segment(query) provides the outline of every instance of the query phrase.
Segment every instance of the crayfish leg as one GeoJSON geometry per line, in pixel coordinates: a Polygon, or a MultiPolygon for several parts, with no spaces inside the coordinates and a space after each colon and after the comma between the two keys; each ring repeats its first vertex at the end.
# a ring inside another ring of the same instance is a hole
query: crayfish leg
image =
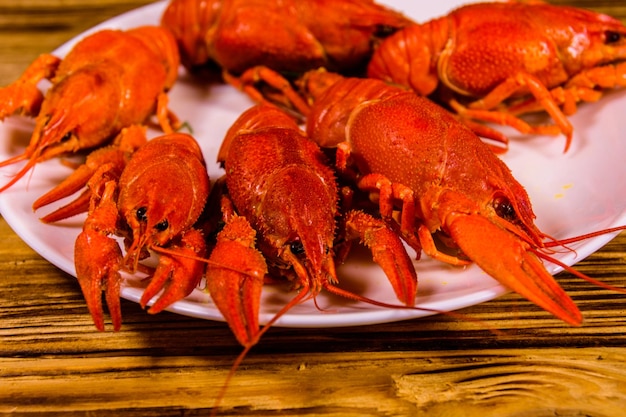
{"type": "Polygon", "coordinates": [[[225,81],[247,94],[253,100],[258,103],[269,102],[276,104],[286,109],[291,108],[304,117],[309,113],[310,107],[308,103],[298,94],[289,81],[276,71],[264,66],[257,66],[244,71],[240,76],[236,76],[224,70],[223,77],[225,81]],[[276,93],[265,91],[261,91],[257,86],[262,82],[276,91],[276,93]]]}
{"type": "Polygon", "coordinates": [[[564,134],[566,138],[565,152],[569,149],[573,133],[573,127],[561,110],[550,92],[542,82],[533,75],[525,73],[520,73],[505,80],[484,97],[469,104],[468,108],[459,113],[462,117],[466,117],[513,127],[522,133],[545,134],[564,134]],[[505,111],[489,111],[501,104],[515,93],[526,88],[541,106],[552,118],[556,124],[555,126],[532,126],[521,119],[505,111]]]}

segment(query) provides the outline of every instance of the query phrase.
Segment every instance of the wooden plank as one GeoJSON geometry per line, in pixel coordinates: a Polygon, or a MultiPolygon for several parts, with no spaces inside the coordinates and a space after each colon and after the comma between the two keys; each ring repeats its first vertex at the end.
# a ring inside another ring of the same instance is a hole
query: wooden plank
{"type": "MultiPolygon", "coordinates": [[[[626,355],[626,349],[590,349],[545,349],[529,352],[523,349],[466,351],[461,353],[446,351],[420,352],[382,352],[370,354],[366,363],[360,353],[342,353],[330,356],[322,353],[296,355],[288,358],[280,355],[253,356],[236,376],[223,401],[224,416],[235,412],[245,415],[259,415],[259,411],[279,410],[283,413],[312,412],[316,415],[404,415],[427,416],[530,415],[572,415],[617,416],[626,406],[626,375],[622,370],[626,355]]],[[[132,356],[100,359],[97,364],[83,358],[24,360],[0,359],[2,386],[0,394],[1,411],[26,412],[85,412],[99,409],[104,402],[110,410],[141,411],[155,409],[154,405],[171,408],[210,408],[227,375],[230,365],[227,359],[217,361],[201,357],[159,357],[132,356]]]]}

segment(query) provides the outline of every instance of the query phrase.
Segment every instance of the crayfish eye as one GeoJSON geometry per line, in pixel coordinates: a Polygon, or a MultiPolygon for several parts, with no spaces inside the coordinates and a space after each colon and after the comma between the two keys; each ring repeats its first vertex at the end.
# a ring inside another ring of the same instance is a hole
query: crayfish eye
{"type": "Polygon", "coordinates": [[[496,197],[493,202],[493,206],[495,211],[498,216],[508,221],[513,221],[517,219],[517,216],[514,208],[510,201],[505,197],[496,197]]]}
{"type": "Polygon", "coordinates": [[[610,44],[619,42],[622,38],[622,36],[620,33],[612,31],[606,31],[605,34],[605,44],[610,44]]]}
{"type": "Polygon", "coordinates": [[[60,140],[61,144],[62,142],[66,142],[71,139],[72,135],[72,132],[67,132],[60,140]]]}
{"type": "Polygon", "coordinates": [[[167,230],[167,229],[169,226],[169,224],[167,220],[163,220],[155,225],[154,227],[157,231],[161,232],[167,230]]]}
{"type": "Polygon", "coordinates": [[[138,221],[143,222],[147,221],[147,208],[145,207],[141,207],[136,210],[136,217],[138,221]]]}
{"type": "Polygon", "coordinates": [[[304,253],[304,248],[302,242],[298,240],[294,241],[290,243],[290,248],[291,252],[295,255],[300,255],[304,253]]]}
{"type": "Polygon", "coordinates": [[[374,35],[374,36],[380,38],[384,38],[388,37],[392,35],[396,32],[398,31],[398,29],[392,26],[384,25],[379,25],[375,28],[374,35]]]}

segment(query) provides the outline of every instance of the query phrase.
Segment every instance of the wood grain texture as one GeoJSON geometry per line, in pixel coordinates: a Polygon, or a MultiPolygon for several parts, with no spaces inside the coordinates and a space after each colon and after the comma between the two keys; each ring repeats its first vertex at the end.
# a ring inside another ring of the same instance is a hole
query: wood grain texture
{"type": "MultiPolygon", "coordinates": [[[[339,416],[411,415],[418,416],[530,415],[535,416],[570,415],[617,416],[626,405],[626,382],[619,368],[626,358],[620,349],[546,349],[532,354],[523,349],[470,351],[462,354],[446,351],[424,352],[372,352],[364,362],[362,353],[325,354],[252,356],[231,387],[223,406],[236,408],[235,412],[226,410],[222,415],[261,415],[272,410],[282,410],[281,415],[299,412],[312,415],[339,416]]],[[[63,412],[70,404],[75,412],[99,411],[105,401],[110,413],[123,411],[137,413],[155,409],[155,404],[168,409],[210,407],[213,399],[211,387],[219,387],[226,375],[229,361],[221,361],[208,371],[205,357],[165,357],[128,356],[117,358],[102,358],[97,365],[86,365],[83,359],[64,358],[29,360],[2,360],[0,364],[6,371],[2,402],[7,409],[19,410],[28,402],[30,411],[63,412]],[[147,384],[146,369],[150,371],[151,380],[147,384]]]]}
{"type": "MultiPolygon", "coordinates": [[[[271,329],[243,363],[227,390],[220,416],[450,416],[454,417],[485,416],[584,416],[603,417],[622,416],[626,405],[626,296],[594,286],[563,272],[557,278],[581,309],[586,319],[582,327],[569,327],[514,293],[459,311],[478,321],[463,321],[440,316],[381,325],[328,329],[271,329]]],[[[240,348],[226,325],[167,313],[149,316],[137,304],[122,300],[124,323],[121,332],[96,332],[75,279],[54,267],[29,248],[0,217],[0,413],[21,416],[188,416],[207,415],[240,348]]],[[[21,0],[0,0],[0,86],[14,80],[39,53],[48,52],[95,23],[150,2],[143,0],[21,0]]],[[[626,285],[626,232],[576,266],[582,272],[616,286],[626,285]]],[[[622,1],[553,1],[560,4],[573,4],[605,11],[626,20],[626,4],[622,1]]]]}

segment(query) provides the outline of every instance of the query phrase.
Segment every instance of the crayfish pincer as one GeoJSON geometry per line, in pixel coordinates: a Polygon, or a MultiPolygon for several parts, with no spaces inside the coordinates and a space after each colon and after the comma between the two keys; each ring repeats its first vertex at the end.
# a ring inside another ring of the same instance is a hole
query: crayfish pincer
{"type": "Polygon", "coordinates": [[[265,259],[271,276],[291,279],[300,292],[278,312],[265,328],[296,304],[316,296],[322,290],[352,299],[384,305],[344,290],[337,286],[336,258],[342,256],[346,249],[339,250],[336,243],[359,238],[372,250],[374,260],[383,268],[399,299],[406,306],[414,306],[417,288],[417,276],[411,259],[397,234],[380,219],[351,208],[346,214],[339,203],[339,193],[334,172],[329,165],[325,155],[316,144],[309,140],[291,117],[273,105],[262,104],[245,111],[227,133],[217,158],[224,164],[226,189],[221,207],[233,207],[226,211],[226,225],[238,222],[237,228],[240,232],[239,259],[231,268],[222,268],[228,263],[212,255],[206,276],[208,290],[239,341],[248,348],[257,343],[262,331],[258,331],[257,318],[262,280],[246,277],[251,265],[255,265],[255,276],[266,267],[253,249],[255,238],[252,228],[256,233],[256,246],[265,259]],[[247,224],[233,214],[246,219],[247,224]]]}
{"type": "Polygon", "coordinates": [[[177,79],[179,63],[178,48],[173,36],[166,30],[157,26],[143,26],[126,31],[112,30],[101,30],[81,39],[63,59],[49,54],[42,55],[34,61],[19,79],[0,90],[0,120],[15,114],[36,117],[34,130],[29,143],[23,154],[0,163],[0,167],[26,160],[28,161],[8,183],[0,187],[0,192],[7,189],[21,178],[37,163],[59,155],[99,147],[106,144],[118,135],[123,128],[136,124],[142,124],[155,114],[163,131],[170,134],[179,123],[167,107],[167,92],[177,79]],[[38,83],[44,79],[50,80],[52,86],[44,93],[38,89],[38,83]]]}
{"type": "Polygon", "coordinates": [[[106,164],[96,171],[88,183],[91,193],[89,212],[83,228],[75,243],[75,264],[77,277],[96,327],[103,331],[102,291],[104,290],[114,329],[119,329],[121,325],[120,296],[121,272],[150,271],[150,281],[139,302],[145,307],[162,289],[161,294],[150,308],[149,313],[156,313],[188,295],[197,286],[205,271],[206,242],[203,233],[194,227],[203,212],[209,194],[210,184],[203,156],[197,142],[188,134],[172,133],[149,140],[134,153],[119,176],[109,175],[111,166],[106,164]],[[160,255],[156,269],[145,267],[139,262],[149,256],[149,250],[160,255]],[[114,236],[123,237],[126,254],[123,252],[114,236]]]}

